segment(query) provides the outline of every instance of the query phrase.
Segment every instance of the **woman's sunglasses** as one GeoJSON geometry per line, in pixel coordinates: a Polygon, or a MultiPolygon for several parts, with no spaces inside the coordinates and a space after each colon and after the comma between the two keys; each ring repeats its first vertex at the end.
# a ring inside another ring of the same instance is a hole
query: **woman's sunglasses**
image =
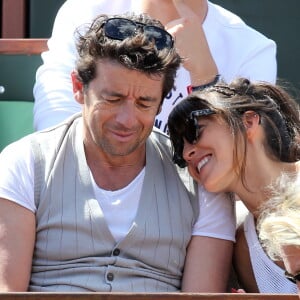
{"type": "Polygon", "coordinates": [[[196,110],[191,112],[186,120],[186,122],[185,139],[191,144],[195,144],[199,139],[201,134],[201,130],[199,125],[198,122],[199,118],[204,116],[208,116],[216,113],[215,111],[209,108],[205,108],[207,109],[196,110]]]}
{"type": "Polygon", "coordinates": [[[286,278],[295,284],[297,283],[298,280],[300,283],[300,272],[295,275],[293,275],[289,273],[286,271],[285,270],[285,274],[284,274],[286,278]]]}
{"type": "MultiPolygon", "coordinates": [[[[191,112],[185,122],[185,132],[182,137],[186,139],[190,144],[194,144],[199,140],[201,133],[201,129],[198,123],[199,117],[212,115],[217,113],[213,110],[208,108],[205,109],[197,110],[191,112]]],[[[174,150],[173,157],[173,162],[182,168],[186,167],[187,164],[182,155],[184,146],[183,141],[180,137],[180,139],[176,138],[178,139],[172,141],[174,150]]]]}
{"type": "Polygon", "coordinates": [[[108,18],[102,26],[104,30],[105,35],[111,39],[122,40],[126,39],[127,37],[131,37],[137,34],[138,30],[142,29],[148,40],[154,41],[157,49],[161,50],[165,48],[172,49],[174,42],[173,38],[168,32],[161,28],[156,26],[151,25],[147,25],[143,23],[137,22],[124,18],[108,18]]]}

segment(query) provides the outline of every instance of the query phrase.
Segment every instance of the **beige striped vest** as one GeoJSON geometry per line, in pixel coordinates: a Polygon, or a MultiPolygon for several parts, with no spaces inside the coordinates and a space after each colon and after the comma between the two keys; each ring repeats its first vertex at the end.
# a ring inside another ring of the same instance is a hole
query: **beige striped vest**
{"type": "Polygon", "coordinates": [[[172,161],[169,140],[164,134],[154,130],[146,143],[146,165],[141,197],[136,217],[126,237],[117,243],[110,232],[100,206],[94,195],[88,166],[85,157],[82,138],[82,118],[78,115],[55,127],[32,135],[32,146],[35,157],[35,199],[37,207],[36,218],[36,242],[32,265],[32,272],[29,291],[90,291],[159,292],[172,292],[180,290],[182,276],[187,246],[190,240],[193,225],[198,214],[198,204],[196,186],[190,179],[186,171],[177,169],[172,161]]]}

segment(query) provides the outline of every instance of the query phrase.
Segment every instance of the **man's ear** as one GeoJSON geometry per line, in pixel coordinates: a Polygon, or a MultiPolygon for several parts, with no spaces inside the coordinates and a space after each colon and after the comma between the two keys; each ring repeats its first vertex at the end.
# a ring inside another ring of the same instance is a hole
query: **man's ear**
{"type": "Polygon", "coordinates": [[[80,104],[82,104],[84,103],[83,90],[83,85],[81,81],[80,81],[78,77],[78,73],[76,71],[72,71],[71,74],[72,84],[73,88],[73,92],[75,100],[80,104]]]}
{"type": "Polygon", "coordinates": [[[259,114],[254,111],[247,111],[243,114],[243,118],[242,118],[247,134],[247,136],[248,140],[252,140],[252,139],[255,135],[260,124],[260,118],[259,114]]]}

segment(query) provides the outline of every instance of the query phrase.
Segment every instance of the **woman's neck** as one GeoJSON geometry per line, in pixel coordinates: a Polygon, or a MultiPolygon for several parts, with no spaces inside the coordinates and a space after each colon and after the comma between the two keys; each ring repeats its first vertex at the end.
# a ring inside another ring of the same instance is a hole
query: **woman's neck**
{"type": "Polygon", "coordinates": [[[275,184],[278,177],[283,173],[295,173],[300,171],[299,163],[294,163],[276,162],[268,160],[263,163],[258,161],[257,162],[253,161],[251,164],[251,167],[247,167],[245,176],[246,180],[246,187],[240,182],[236,187],[236,193],[250,212],[256,217],[258,216],[260,206],[271,197],[270,190],[267,188],[275,184]],[[263,168],[260,166],[264,166],[263,168]]]}

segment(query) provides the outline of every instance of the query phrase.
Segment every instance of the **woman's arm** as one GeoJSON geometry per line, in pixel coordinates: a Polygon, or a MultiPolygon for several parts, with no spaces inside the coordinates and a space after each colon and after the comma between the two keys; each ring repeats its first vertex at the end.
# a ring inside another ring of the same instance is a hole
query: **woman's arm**
{"type": "Polygon", "coordinates": [[[188,247],[182,284],[182,292],[226,292],[230,272],[231,268],[232,256],[233,242],[226,240],[201,236],[193,236],[188,247]]]}

